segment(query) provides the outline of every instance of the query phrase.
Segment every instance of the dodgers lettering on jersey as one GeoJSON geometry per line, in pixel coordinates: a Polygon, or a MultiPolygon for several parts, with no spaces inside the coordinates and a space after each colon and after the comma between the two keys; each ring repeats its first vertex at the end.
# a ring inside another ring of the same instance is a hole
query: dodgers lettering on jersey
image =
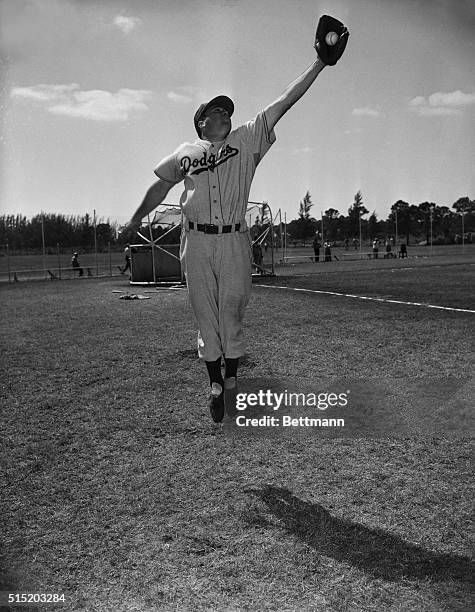
{"type": "Polygon", "coordinates": [[[244,220],[252,181],[257,166],[276,139],[274,131],[269,132],[265,115],[262,110],[255,119],[231,131],[224,141],[214,142],[198,139],[193,143],[184,143],[171,155],[163,159],[157,166],[154,171],[159,178],[175,184],[184,180],[184,191],[180,199],[184,214],[189,221],[222,225],[232,224],[244,220]]]}

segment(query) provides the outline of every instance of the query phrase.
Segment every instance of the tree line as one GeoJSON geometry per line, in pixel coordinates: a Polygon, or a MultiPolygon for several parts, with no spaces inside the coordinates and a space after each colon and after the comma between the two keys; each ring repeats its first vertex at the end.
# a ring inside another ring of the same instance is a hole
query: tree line
{"type": "Polygon", "coordinates": [[[355,238],[359,241],[361,231],[362,242],[377,238],[383,240],[387,237],[398,237],[398,242],[405,242],[408,246],[413,241],[427,241],[428,245],[432,238],[433,244],[450,244],[461,242],[463,225],[464,239],[470,242],[475,228],[475,201],[466,196],[458,199],[451,208],[427,201],[416,205],[400,200],[393,204],[386,219],[379,219],[374,211],[369,216],[369,211],[364,205],[361,190],[355,194],[353,203],[349,207],[346,216],[333,208],[327,209],[319,220],[311,216],[312,200],[308,190],[299,206],[298,218],[288,223],[287,232],[291,240],[302,242],[312,239],[318,232],[326,240],[338,243],[355,238]]]}
{"type": "MultiPolygon", "coordinates": [[[[364,204],[361,190],[356,193],[346,215],[333,208],[327,209],[319,220],[311,216],[311,210],[313,206],[311,195],[308,191],[299,205],[298,217],[287,224],[287,232],[289,240],[301,242],[311,241],[317,232],[331,242],[338,243],[359,238],[361,228],[361,236],[364,241],[398,235],[398,240],[406,242],[426,240],[429,244],[432,235],[434,245],[461,242],[463,220],[465,239],[470,242],[475,229],[475,201],[466,196],[460,198],[450,207],[440,206],[432,202],[423,202],[416,205],[400,200],[393,204],[386,219],[379,219],[374,211],[370,214],[364,204]]],[[[77,216],[49,213],[36,215],[30,219],[21,214],[0,216],[0,244],[3,250],[7,243],[11,252],[41,251],[43,243],[43,233],[48,252],[56,252],[56,248],[90,250],[96,241],[98,251],[121,248],[128,242],[142,242],[137,236],[121,233],[118,223],[100,220],[94,224],[94,219],[88,214],[77,216]]],[[[179,228],[169,234],[170,243],[179,240],[179,228]]],[[[154,229],[154,239],[167,229],[158,227],[154,229]]],[[[275,225],[275,232],[279,233],[279,227],[275,225]]]]}
{"type": "Polygon", "coordinates": [[[56,252],[57,246],[69,249],[89,249],[94,246],[95,236],[98,250],[103,251],[118,244],[118,225],[107,220],[96,222],[94,232],[94,219],[87,213],[83,216],[67,216],[60,214],[37,214],[30,219],[21,214],[0,216],[0,243],[4,249],[7,243],[10,250],[20,252],[41,250],[43,245],[43,234],[48,252],[56,252]]]}

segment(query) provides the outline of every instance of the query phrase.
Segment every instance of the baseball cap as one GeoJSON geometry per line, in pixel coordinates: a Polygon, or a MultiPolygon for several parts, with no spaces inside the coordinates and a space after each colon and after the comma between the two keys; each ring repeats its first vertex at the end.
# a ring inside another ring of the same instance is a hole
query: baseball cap
{"type": "Polygon", "coordinates": [[[198,124],[202,116],[210,107],[217,106],[221,107],[228,111],[230,117],[233,115],[234,109],[234,104],[232,100],[228,97],[224,95],[221,95],[214,98],[208,102],[201,104],[195,113],[194,118],[194,125],[199,137],[201,137],[201,133],[198,124]]]}

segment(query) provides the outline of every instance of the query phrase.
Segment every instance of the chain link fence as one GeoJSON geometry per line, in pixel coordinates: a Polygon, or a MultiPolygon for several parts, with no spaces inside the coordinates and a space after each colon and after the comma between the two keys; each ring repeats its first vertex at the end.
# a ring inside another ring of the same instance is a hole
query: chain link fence
{"type": "Polygon", "coordinates": [[[125,257],[122,250],[112,249],[109,244],[106,251],[96,252],[90,252],[79,250],[73,251],[68,247],[63,248],[58,244],[55,249],[50,248],[45,249],[45,253],[33,253],[24,254],[12,253],[7,243],[0,246],[0,282],[12,283],[27,280],[60,280],[120,276],[125,265],[125,257]],[[74,252],[78,253],[76,266],[72,264],[74,252]]]}

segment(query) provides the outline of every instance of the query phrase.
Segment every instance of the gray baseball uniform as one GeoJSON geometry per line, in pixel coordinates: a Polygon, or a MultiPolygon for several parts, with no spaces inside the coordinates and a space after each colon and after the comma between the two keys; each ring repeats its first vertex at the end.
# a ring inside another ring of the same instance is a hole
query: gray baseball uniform
{"type": "Polygon", "coordinates": [[[184,143],[171,155],[162,160],[153,171],[159,178],[172,183],[184,182],[185,188],[180,200],[184,216],[180,253],[186,276],[191,305],[198,323],[198,352],[201,359],[214,362],[223,354],[230,358],[241,357],[244,353],[241,325],[251,288],[252,261],[251,242],[245,218],[251,184],[257,165],[275,141],[275,132],[268,130],[265,114],[261,111],[256,118],[231,131],[224,141],[214,142],[198,139],[193,143],[184,143]]]}

